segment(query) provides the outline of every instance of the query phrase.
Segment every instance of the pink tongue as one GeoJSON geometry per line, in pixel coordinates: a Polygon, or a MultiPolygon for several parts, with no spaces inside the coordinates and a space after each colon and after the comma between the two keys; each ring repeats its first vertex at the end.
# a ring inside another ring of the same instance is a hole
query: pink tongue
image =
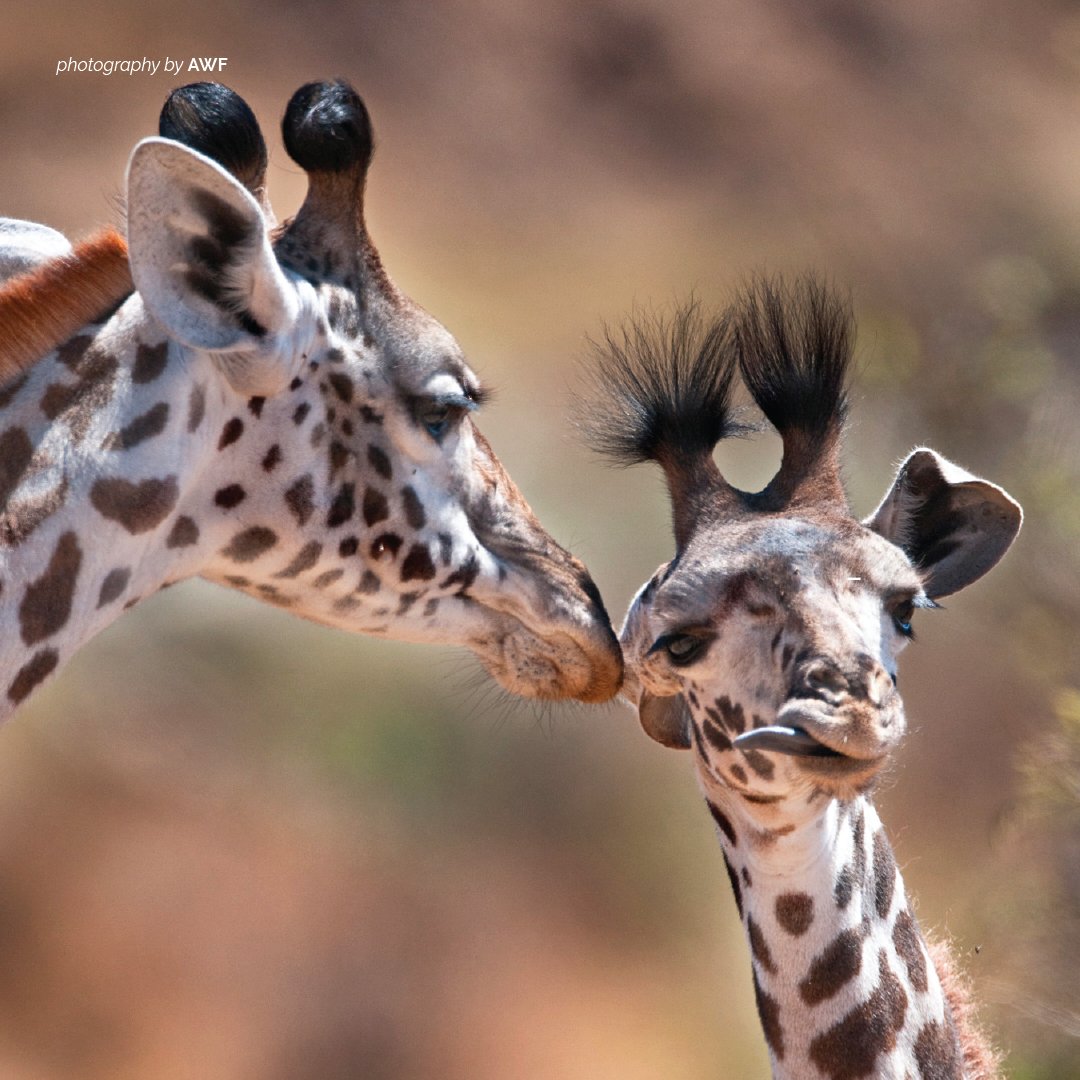
{"type": "Polygon", "coordinates": [[[733,741],[734,747],[741,750],[765,750],[797,756],[836,756],[836,752],[821,744],[800,728],[776,725],[753,729],[738,736],[733,741]]]}

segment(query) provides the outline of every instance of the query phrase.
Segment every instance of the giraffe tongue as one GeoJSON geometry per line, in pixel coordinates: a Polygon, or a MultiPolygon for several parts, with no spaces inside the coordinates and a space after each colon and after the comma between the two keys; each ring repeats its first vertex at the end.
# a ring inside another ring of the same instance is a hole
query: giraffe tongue
{"type": "Polygon", "coordinates": [[[835,751],[823,745],[801,728],[776,725],[753,729],[738,736],[733,741],[734,748],[742,750],[756,749],[772,751],[797,756],[841,756],[835,751]]]}

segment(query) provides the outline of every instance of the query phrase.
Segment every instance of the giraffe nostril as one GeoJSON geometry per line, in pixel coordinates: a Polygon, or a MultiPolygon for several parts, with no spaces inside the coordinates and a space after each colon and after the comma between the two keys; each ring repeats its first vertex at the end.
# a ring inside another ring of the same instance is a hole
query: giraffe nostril
{"type": "Polygon", "coordinates": [[[848,690],[848,681],[838,666],[826,659],[819,659],[810,663],[803,671],[799,680],[798,690],[806,693],[810,696],[819,696],[841,694],[848,690]]]}

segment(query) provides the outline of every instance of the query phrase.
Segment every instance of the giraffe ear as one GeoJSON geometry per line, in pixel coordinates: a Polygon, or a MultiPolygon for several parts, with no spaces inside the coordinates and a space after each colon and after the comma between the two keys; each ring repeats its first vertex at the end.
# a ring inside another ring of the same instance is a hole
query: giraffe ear
{"type": "Polygon", "coordinates": [[[932,598],[953,594],[981,577],[999,561],[1014,541],[1022,522],[1022,508],[1000,487],[970,474],[932,450],[923,448],[915,450],[903,463],[892,486],[875,512],[863,523],[901,548],[924,574],[925,591],[932,598]]]}
{"type": "Polygon", "coordinates": [[[132,277],[149,310],[176,340],[212,353],[236,392],[246,395],[269,395],[283,388],[295,372],[296,350],[286,346],[300,316],[299,294],[281,270],[269,242],[266,217],[253,197],[225,170],[205,156],[169,139],[147,138],[136,146],[128,166],[128,238],[132,277]]]}
{"type": "Polygon", "coordinates": [[[665,746],[680,749],[687,749],[691,746],[689,733],[690,717],[685,703],[681,695],[662,697],[652,695],[643,689],[638,704],[639,719],[643,728],[650,738],[665,746]]]}

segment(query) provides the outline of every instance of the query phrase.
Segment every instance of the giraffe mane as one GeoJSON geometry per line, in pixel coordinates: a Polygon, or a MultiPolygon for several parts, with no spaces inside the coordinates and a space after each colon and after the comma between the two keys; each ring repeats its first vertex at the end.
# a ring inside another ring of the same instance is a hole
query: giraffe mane
{"type": "Polygon", "coordinates": [[[848,404],[846,385],[853,353],[854,321],[849,303],[813,275],[805,274],[789,284],[779,278],[757,277],[746,287],[734,310],[733,336],[742,378],[756,403],[782,438],[784,454],[780,470],[756,500],[761,509],[778,509],[790,503],[795,494],[809,482],[811,501],[847,505],[839,475],[839,446],[848,404]]]}
{"type": "Polygon", "coordinates": [[[690,467],[708,457],[719,440],[744,431],[734,420],[730,399],[735,368],[727,312],[707,321],[693,298],[668,315],[641,312],[616,328],[606,328],[601,342],[592,342],[595,364],[591,376],[593,394],[578,404],[578,419],[591,445],[598,453],[623,466],[654,460],[665,469],[690,467]]]}
{"type": "Polygon", "coordinates": [[[963,1075],[966,1080],[1000,1080],[1004,1074],[1002,1070],[1002,1055],[994,1048],[979,1021],[977,1006],[966,974],[958,968],[951,945],[946,939],[926,937],[926,943],[931,960],[937,972],[945,998],[954,1022],[963,1059],[963,1075]]]}
{"type": "Polygon", "coordinates": [[[76,245],[71,252],[48,261],[4,283],[0,288],[0,382],[6,382],[26,371],[38,361],[66,342],[83,327],[115,308],[133,289],[125,240],[113,227],[106,227],[76,245]]]}

